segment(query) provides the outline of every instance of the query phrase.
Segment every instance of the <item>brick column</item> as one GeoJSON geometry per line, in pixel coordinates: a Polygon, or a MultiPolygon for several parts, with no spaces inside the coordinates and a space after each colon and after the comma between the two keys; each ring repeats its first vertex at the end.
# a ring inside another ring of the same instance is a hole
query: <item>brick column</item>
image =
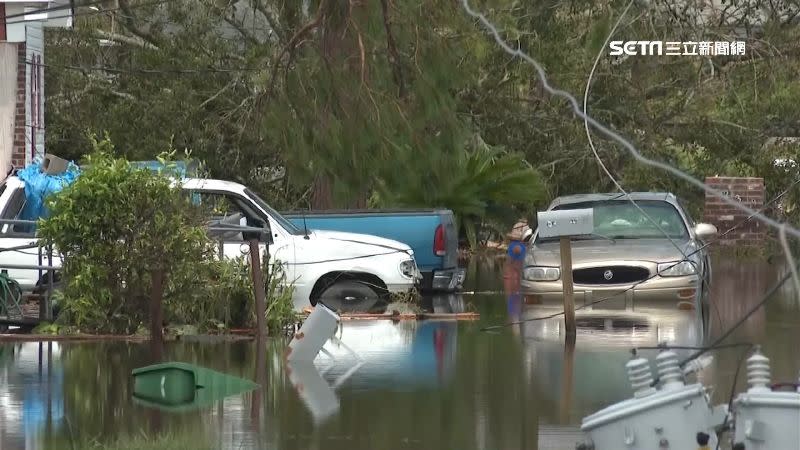
{"type": "Polygon", "coordinates": [[[26,82],[27,78],[26,55],[26,47],[25,43],[18,43],[18,50],[17,90],[16,97],[16,108],[14,130],[14,136],[12,152],[11,163],[14,168],[21,168],[25,166],[27,152],[26,151],[27,130],[26,129],[26,82]]]}
{"type": "MultiPolygon", "coordinates": [[[[765,200],[764,178],[738,177],[707,177],[705,181],[706,185],[719,191],[728,198],[735,200],[754,210],[759,210],[763,207],[765,200]]],[[[708,193],[705,198],[704,221],[715,225],[721,234],[744,220],[750,215],[726,203],[721,199],[708,193]]],[[[754,246],[761,245],[765,238],[766,227],[757,220],[751,219],[745,222],[725,236],[714,242],[726,246],[754,246]]]]}

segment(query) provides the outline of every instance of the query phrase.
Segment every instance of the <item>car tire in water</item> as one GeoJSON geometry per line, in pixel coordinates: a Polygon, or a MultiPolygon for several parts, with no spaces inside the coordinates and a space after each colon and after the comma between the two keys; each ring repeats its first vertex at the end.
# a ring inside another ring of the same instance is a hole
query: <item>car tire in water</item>
{"type": "Polygon", "coordinates": [[[360,281],[354,280],[343,280],[337,282],[325,289],[317,300],[317,303],[322,303],[329,308],[335,311],[342,312],[368,312],[379,302],[380,298],[379,294],[370,286],[360,281]]]}

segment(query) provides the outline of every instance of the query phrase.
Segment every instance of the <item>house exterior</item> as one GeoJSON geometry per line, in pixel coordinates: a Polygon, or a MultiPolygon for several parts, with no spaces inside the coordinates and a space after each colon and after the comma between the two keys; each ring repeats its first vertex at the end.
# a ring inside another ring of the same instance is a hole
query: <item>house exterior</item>
{"type": "Polygon", "coordinates": [[[4,179],[13,168],[22,168],[36,157],[44,155],[45,122],[44,79],[44,28],[49,27],[71,27],[73,19],[73,0],[42,1],[20,0],[0,0],[0,179],[4,179]]]}

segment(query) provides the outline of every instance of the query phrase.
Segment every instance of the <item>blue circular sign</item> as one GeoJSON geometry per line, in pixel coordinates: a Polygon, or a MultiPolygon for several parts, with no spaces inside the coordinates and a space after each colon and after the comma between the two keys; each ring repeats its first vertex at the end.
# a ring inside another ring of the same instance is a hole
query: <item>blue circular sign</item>
{"type": "Polygon", "coordinates": [[[508,255],[511,259],[516,261],[520,261],[524,260],[526,251],[526,245],[519,241],[512,241],[508,247],[508,255]]]}

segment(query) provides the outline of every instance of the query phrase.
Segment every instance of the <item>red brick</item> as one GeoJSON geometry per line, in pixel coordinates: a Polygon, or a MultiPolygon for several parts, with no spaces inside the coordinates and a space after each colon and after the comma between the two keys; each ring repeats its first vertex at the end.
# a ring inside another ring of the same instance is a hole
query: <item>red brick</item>
{"type": "Polygon", "coordinates": [[[732,227],[737,227],[719,240],[722,245],[740,245],[747,246],[762,242],[765,237],[761,224],[753,219],[748,219],[749,214],[734,205],[739,205],[755,210],[760,209],[764,202],[764,190],[763,179],[750,177],[706,177],[706,184],[725,195],[725,199],[707,192],[705,197],[704,220],[714,224],[719,228],[720,232],[726,232],[732,227]]]}

